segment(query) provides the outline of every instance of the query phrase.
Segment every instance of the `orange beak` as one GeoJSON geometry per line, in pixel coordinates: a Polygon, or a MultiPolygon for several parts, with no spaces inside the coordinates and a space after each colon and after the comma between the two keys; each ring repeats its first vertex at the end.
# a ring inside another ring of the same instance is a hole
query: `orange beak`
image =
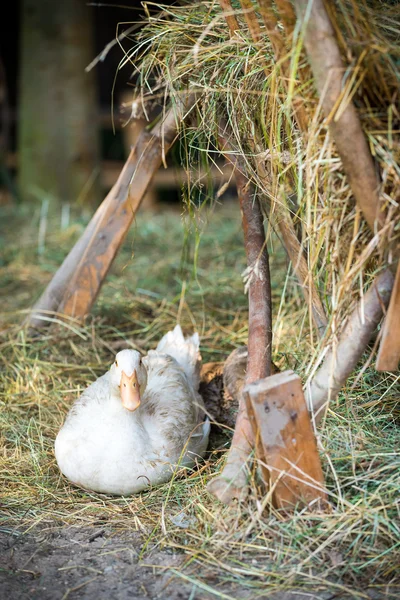
{"type": "Polygon", "coordinates": [[[122,401],[122,405],[129,411],[135,411],[139,406],[141,401],[140,394],[140,389],[139,384],[137,378],[136,371],[129,377],[122,371],[120,387],[120,392],[122,401]]]}

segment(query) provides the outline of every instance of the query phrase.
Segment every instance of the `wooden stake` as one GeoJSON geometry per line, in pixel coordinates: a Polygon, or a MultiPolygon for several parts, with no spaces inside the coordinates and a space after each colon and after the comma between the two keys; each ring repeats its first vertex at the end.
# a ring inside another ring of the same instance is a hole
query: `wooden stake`
{"type": "Polygon", "coordinates": [[[127,164],[124,169],[96,229],[87,246],[64,293],[63,299],[59,307],[58,311],[66,316],[82,319],[88,314],[99,293],[102,284],[135,216],[137,210],[152,178],[162,161],[161,140],[157,137],[143,131],[137,144],[131,151],[127,164]]]}
{"type": "Polygon", "coordinates": [[[382,335],[376,365],[377,371],[397,371],[399,367],[400,357],[400,262],[397,268],[396,276],[387,314],[383,326],[382,335]]]}
{"type": "Polygon", "coordinates": [[[292,371],[286,371],[248,385],[244,389],[247,409],[257,442],[256,446],[264,481],[273,491],[272,497],[274,505],[278,508],[292,510],[299,505],[326,502],[327,498],[322,470],[316,442],[303,392],[300,378],[292,371]]]}
{"type": "Polygon", "coordinates": [[[241,5],[243,9],[243,14],[250,32],[252,38],[255,44],[259,42],[262,36],[260,27],[257,16],[254,10],[252,0],[240,0],[241,5]]]}
{"type": "Polygon", "coordinates": [[[296,22],[296,15],[293,8],[291,0],[275,0],[276,7],[277,7],[282,24],[283,24],[286,36],[291,40],[296,22]]]}
{"type": "MultiPolygon", "coordinates": [[[[271,297],[269,261],[266,244],[262,213],[258,199],[252,193],[249,181],[245,175],[243,165],[239,164],[239,159],[232,151],[225,128],[220,124],[218,138],[221,151],[236,168],[236,181],[241,210],[249,279],[249,325],[248,358],[246,377],[246,384],[271,374],[272,329],[271,316],[271,297]]],[[[242,498],[248,491],[246,462],[254,445],[254,434],[248,418],[245,401],[240,394],[238,412],[235,429],[226,464],[221,474],[208,484],[208,490],[223,502],[229,503],[236,498],[242,498]]]]}
{"type": "Polygon", "coordinates": [[[230,36],[233,37],[235,33],[239,28],[239,24],[237,20],[232,6],[230,0],[219,0],[226,21],[230,32],[230,36]]]}

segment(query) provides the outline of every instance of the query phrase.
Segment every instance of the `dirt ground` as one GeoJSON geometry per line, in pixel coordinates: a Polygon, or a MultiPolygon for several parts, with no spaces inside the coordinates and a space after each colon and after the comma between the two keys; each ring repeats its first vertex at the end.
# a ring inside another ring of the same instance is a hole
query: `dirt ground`
{"type": "MultiPolygon", "coordinates": [[[[64,600],[68,599],[107,600],[144,599],[193,600],[217,597],[203,590],[198,590],[173,575],[171,569],[178,568],[184,560],[184,555],[155,549],[141,561],[140,554],[142,543],[141,535],[135,532],[116,535],[104,528],[96,531],[91,528],[63,528],[30,535],[1,535],[0,540],[0,586],[1,598],[12,600],[64,600]]],[[[305,600],[305,595],[289,594],[290,600],[305,600]]],[[[286,594],[270,598],[286,600],[286,594]]],[[[235,597],[220,591],[224,598],[235,597]]],[[[330,594],[314,598],[329,598],[330,594]]]]}
{"type": "MultiPolygon", "coordinates": [[[[236,588],[231,584],[210,580],[208,589],[200,589],[175,574],[185,561],[184,553],[178,554],[168,550],[147,549],[145,557],[141,557],[143,542],[142,536],[135,531],[117,535],[107,528],[89,528],[55,527],[54,530],[37,530],[33,533],[22,534],[17,532],[0,534],[0,598],[10,600],[115,600],[133,599],[138,600],[162,599],[175,600],[209,600],[213,598],[273,600],[324,600],[360,598],[359,592],[352,596],[340,593],[300,591],[293,590],[283,593],[270,593],[236,588]]],[[[373,600],[394,599],[396,593],[392,588],[379,594],[375,591],[370,593],[366,592],[364,597],[373,600]]]]}
{"type": "Polygon", "coordinates": [[[183,557],[164,551],[155,551],[143,561],[138,557],[142,545],[139,533],[133,532],[122,535],[113,535],[109,530],[101,528],[96,531],[92,528],[55,528],[54,531],[39,532],[34,535],[1,535],[0,540],[1,557],[0,586],[1,598],[28,600],[62,600],[80,598],[101,600],[112,598],[124,599],[129,598],[145,599],[167,597],[171,600],[178,600],[189,597],[190,593],[181,585],[167,586],[171,576],[166,572],[166,568],[178,567],[183,557]]]}

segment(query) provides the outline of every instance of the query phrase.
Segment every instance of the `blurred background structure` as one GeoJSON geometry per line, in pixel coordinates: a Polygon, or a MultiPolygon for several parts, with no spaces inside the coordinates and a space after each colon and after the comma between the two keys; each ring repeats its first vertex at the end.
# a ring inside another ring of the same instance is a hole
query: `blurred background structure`
{"type": "MultiPolygon", "coordinates": [[[[116,41],[117,34],[140,27],[144,9],[139,0],[133,0],[125,7],[113,0],[105,4],[91,4],[81,0],[67,0],[59,5],[47,0],[21,0],[10,5],[7,19],[2,21],[0,35],[0,203],[33,203],[45,212],[55,210],[62,213],[67,224],[70,207],[91,215],[115,182],[138,132],[146,122],[129,122],[132,98],[132,65],[128,62],[122,69],[123,50],[116,41]]],[[[148,207],[164,201],[177,204],[184,174],[174,169],[161,169],[149,190],[143,206],[148,207]]]]}

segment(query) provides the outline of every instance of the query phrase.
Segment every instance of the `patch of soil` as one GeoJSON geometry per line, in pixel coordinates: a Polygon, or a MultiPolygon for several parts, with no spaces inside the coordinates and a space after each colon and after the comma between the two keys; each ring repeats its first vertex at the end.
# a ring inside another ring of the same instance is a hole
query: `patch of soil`
{"type": "Polygon", "coordinates": [[[58,528],[53,531],[42,531],[34,535],[12,535],[0,534],[0,598],[10,600],[72,600],[76,599],[99,600],[151,599],[166,598],[170,600],[182,600],[190,596],[190,591],[183,582],[175,582],[173,586],[168,584],[172,574],[167,572],[167,568],[179,568],[184,556],[167,551],[154,551],[142,561],[139,556],[143,543],[142,535],[134,532],[114,535],[109,529],[78,528],[58,528]]]}
{"type": "MultiPolygon", "coordinates": [[[[238,600],[353,600],[361,595],[342,594],[339,588],[338,593],[294,590],[283,592],[270,592],[267,585],[265,591],[252,589],[221,581],[214,575],[210,579],[206,589],[200,589],[175,575],[170,569],[181,570],[186,555],[175,553],[171,550],[147,549],[143,559],[141,554],[146,538],[136,532],[115,533],[110,527],[95,529],[91,527],[83,528],[65,527],[35,529],[35,533],[0,533],[0,600],[180,600],[210,600],[218,598],[238,600]]],[[[381,592],[362,590],[367,600],[392,600],[399,597],[394,589],[388,587],[381,592]]],[[[195,565],[195,569],[201,569],[201,565],[195,565]]]]}

